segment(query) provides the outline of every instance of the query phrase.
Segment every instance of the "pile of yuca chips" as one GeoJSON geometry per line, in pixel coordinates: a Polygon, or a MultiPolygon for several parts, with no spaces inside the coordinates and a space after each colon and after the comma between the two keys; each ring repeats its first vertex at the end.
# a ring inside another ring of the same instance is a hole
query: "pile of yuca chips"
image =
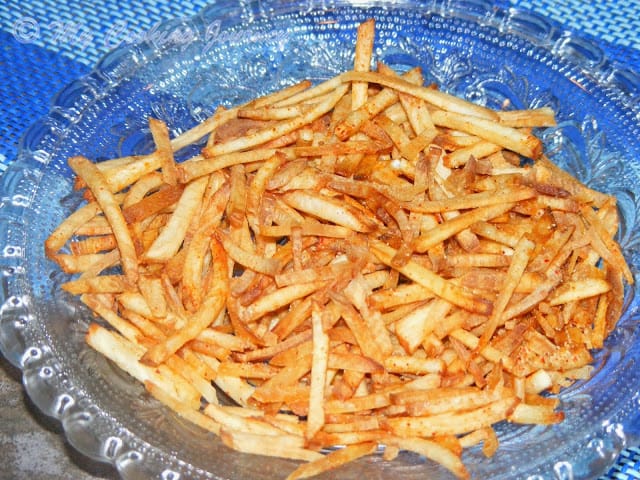
{"type": "Polygon", "coordinates": [[[614,236],[619,226],[615,199],[589,189],[546,159],[532,129],[555,124],[550,109],[493,111],[424,85],[419,68],[399,74],[382,64],[370,71],[375,23],[367,21],[358,28],[354,69],[313,87],[307,80],[236,108],[220,109],[209,119],[171,140],[165,124],[152,118],[149,123],[156,147],[151,154],[93,163],[82,156],[68,160],[87,201],[46,239],[46,253],[66,272],[80,275],[62,285],[105,321],[90,325],[87,342],[145,385],[152,395],[191,421],[219,435],[226,445],[243,452],[305,460],[288,478],[308,477],[377,451],[389,461],[401,451],[411,451],[440,463],[461,479],[470,476],[461,461],[462,449],[479,444],[490,457],[499,446],[492,425],[498,422],[553,424],[563,419],[552,392],[590,375],[591,349],[600,348],[622,312],[624,282],[634,282],[614,236]],[[177,164],[173,153],[206,137],[206,145],[198,156],[177,164]],[[224,391],[237,405],[220,405],[217,391],[224,391]]]}

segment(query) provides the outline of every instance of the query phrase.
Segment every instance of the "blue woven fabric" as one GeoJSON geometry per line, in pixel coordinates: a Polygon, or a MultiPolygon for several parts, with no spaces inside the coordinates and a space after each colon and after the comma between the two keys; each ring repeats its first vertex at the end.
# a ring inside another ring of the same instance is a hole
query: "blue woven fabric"
{"type": "Polygon", "coordinates": [[[620,455],[617,462],[610,470],[607,475],[600,480],[608,479],[627,480],[640,479],[640,448],[634,447],[623,451],[620,455]]]}
{"type": "Polygon", "coordinates": [[[16,156],[19,138],[28,126],[47,113],[51,99],[55,93],[75,79],[89,72],[103,55],[123,41],[144,33],[160,22],[176,17],[193,15],[206,5],[206,1],[123,1],[107,0],[100,2],[84,0],[6,0],[0,3],[0,111],[0,137],[3,141],[0,150],[0,173],[16,156]]]}
{"type": "MultiPolygon", "coordinates": [[[[202,0],[185,0],[178,2],[167,0],[105,0],[98,2],[87,0],[5,0],[0,3],[0,140],[0,172],[15,158],[20,136],[30,124],[47,113],[52,96],[65,85],[89,71],[102,55],[123,41],[147,31],[160,22],[174,17],[194,15],[209,2],[202,0]]],[[[583,0],[496,0],[496,5],[505,8],[511,7],[536,12],[557,23],[560,28],[574,31],[587,38],[595,40],[613,61],[634,70],[640,70],[640,0],[587,2],[583,0]]],[[[640,479],[640,448],[630,448],[622,452],[616,464],[604,479],[640,479]]]]}
{"type": "Polygon", "coordinates": [[[594,40],[601,46],[609,58],[622,65],[630,67],[636,71],[640,69],[640,1],[627,1],[609,0],[594,2],[588,2],[580,0],[559,1],[555,0],[540,0],[532,1],[511,1],[514,7],[535,12],[555,22],[565,30],[570,30],[578,33],[583,37],[594,40]]]}
{"type": "Polygon", "coordinates": [[[99,2],[84,0],[68,0],[63,2],[52,0],[23,1],[19,0],[5,0],[0,7],[0,19],[3,29],[11,33],[15,40],[45,48],[85,65],[94,65],[103,54],[125,39],[147,31],[156,24],[170,18],[194,15],[209,2],[203,1],[124,1],[106,0],[99,2]]]}
{"type": "Polygon", "coordinates": [[[538,0],[513,2],[517,7],[538,12],[563,24],[570,29],[586,33],[603,41],[622,46],[640,49],[640,24],[639,7],[637,2],[629,1],[607,0],[595,2],[575,1],[562,2],[551,0],[538,0]]]}
{"type": "Polygon", "coordinates": [[[89,69],[84,65],[80,64],[54,52],[34,45],[16,42],[9,32],[0,31],[0,62],[2,79],[0,83],[0,136],[2,143],[0,150],[0,167],[5,167],[14,157],[20,135],[38,118],[47,113],[51,95],[75,78],[85,73],[89,69]],[[15,62],[16,58],[20,58],[20,62],[15,62]]]}

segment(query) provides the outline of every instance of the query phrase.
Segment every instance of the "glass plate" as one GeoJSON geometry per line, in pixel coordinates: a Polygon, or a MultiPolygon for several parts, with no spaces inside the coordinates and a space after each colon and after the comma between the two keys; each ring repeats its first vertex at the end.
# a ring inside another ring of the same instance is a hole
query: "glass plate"
{"type": "MultiPolygon", "coordinates": [[[[69,443],[92,458],[113,463],[125,479],[284,478],[296,462],[231,452],[218,439],[189,424],[150,398],[141,386],[85,346],[83,339],[91,314],[57,287],[67,278],[43,255],[43,239],[72,209],[70,172],[65,162],[69,155],[84,154],[95,160],[151,151],[152,140],[145,123],[150,114],[167,122],[174,135],[210,115],[218,104],[233,105],[303,78],[323,79],[351,68],[355,26],[369,16],[377,19],[376,57],[398,70],[421,65],[428,82],[435,82],[446,90],[491,107],[552,107],[558,112],[559,126],[540,131],[551,158],[591,186],[617,195],[622,218],[619,240],[635,274],[640,266],[638,225],[640,182],[640,77],[608,60],[595,44],[559,30],[544,18],[516,10],[501,10],[482,0],[438,2],[248,1],[218,1],[194,18],[175,20],[108,54],[90,75],[71,84],[56,96],[49,115],[34,125],[23,138],[18,159],[2,177],[0,270],[1,274],[0,346],[4,355],[23,370],[25,389],[45,413],[61,420],[69,443]]],[[[621,449],[640,442],[638,297],[628,288],[624,316],[602,352],[595,355],[595,376],[564,391],[560,397],[567,420],[553,427],[498,425],[501,447],[493,459],[487,460],[477,448],[463,454],[474,478],[592,478],[607,471],[621,449]]],[[[377,457],[359,461],[338,471],[340,478],[447,478],[447,472],[416,455],[403,454],[390,464],[377,457]]]]}

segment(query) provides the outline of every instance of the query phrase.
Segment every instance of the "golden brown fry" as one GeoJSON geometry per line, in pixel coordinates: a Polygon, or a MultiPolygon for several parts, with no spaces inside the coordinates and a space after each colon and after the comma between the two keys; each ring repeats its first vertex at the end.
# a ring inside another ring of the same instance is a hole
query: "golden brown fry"
{"type": "Polygon", "coordinates": [[[271,257],[264,257],[255,253],[246,251],[232,240],[230,236],[219,230],[216,235],[222,244],[230,258],[238,264],[243,266],[256,272],[263,273],[272,276],[276,275],[283,267],[282,263],[279,259],[271,257]]]}
{"type": "Polygon", "coordinates": [[[479,343],[479,349],[488,344],[496,329],[501,323],[503,313],[506,308],[508,303],[517,287],[528,263],[531,253],[535,247],[534,243],[525,237],[522,237],[516,246],[504,282],[496,300],[491,316],[485,325],[484,330],[479,343]]]}
{"type": "Polygon", "coordinates": [[[341,75],[342,82],[353,81],[359,81],[382,85],[424,100],[429,103],[439,108],[478,118],[497,119],[497,113],[491,110],[472,103],[438,90],[427,87],[415,85],[402,78],[385,76],[375,72],[358,72],[352,71],[341,75]]]}
{"type": "Polygon", "coordinates": [[[120,275],[104,275],[95,277],[83,278],[66,282],[60,288],[74,295],[78,295],[90,293],[120,293],[129,290],[133,288],[126,278],[120,275]]]}
{"type": "Polygon", "coordinates": [[[65,254],[59,254],[55,255],[54,259],[65,273],[77,273],[84,272],[93,268],[96,264],[104,265],[105,263],[112,263],[115,255],[115,260],[119,262],[120,256],[118,251],[116,250],[106,253],[99,253],[75,255],[65,254]]]}
{"type": "Polygon", "coordinates": [[[549,304],[553,306],[576,301],[603,294],[609,291],[611,287],[609,283],[604,279],[592,278],[587,279],[571,281],[566,282],[555,290],[553,294],[548,299],[549,304]]]}
{"type": "Polygon", "coordinates": [[[366,216],[362,209],[357,209],[351,205],[345,204],[333,198],[319,194],[298,190],[285,194],[282,198],[287,204],[296,209],[337,225],[346,227],[357,232],[369,232],[375,229],[378,225],[376,221],[366,216]]]}
{"type": "Polygon", "coordinates": [[[160,172],[155,171],[144,176],[138,180],[127,189],[122,202],[123,213],[129,207],[144,199],[148,195],[155,192],[162,187],[163,187],[164,183],[160,172]]]}
{"type": "Polygon", "coordinates": [[[457,413],[450,412],[428,416],[414,417],[394,417],[386,420],[386,425],[393,434],[402,437],[432,437],[440,435],[458,435],[489,426],[501,420],[511,413],[519,402],[515,396],[507,396],[483,406],[457,413]]]}
{"type": "Polygon", "coordinates": [[[195,180],[186,186],[180,198],[172,215],[160,234],[144,254],[144,260],[155,262],[166,261],[176,254],[182,243],[190,221],[196,213],[207,185],[207,178],[203,177],[195,180]]]}
{"type": "Polygon", "coordinates": [[[450,128],[462,131],[482,138],[526,157],[536,159],[540,157],[542,153],[542,143],[538,138],[532,135],[513,128],[504,126],[494,121],[482,118],[474,118],[458,113],[450,111],[435,111],[432,115],[432,119],[437,126],[450,128]]]}
{"type": "Polygon", "coordinates": [[[268,379],[274,376],[279,371],[267,364],[261,363],[241,363],[225,361],[220,364],[218,371],[219,376],[220,375],[253,379],[268,379]]]}
{"type": "Polygon", "coordinates": [[[327,95],[342,84],[341,77],[337,76],[323,82],[310,88],[303,89],[290,95],[286,98],[281,98],[269,104],[280,107],[289,105],[293,105],[301,103],[312,103],[316,100],[323,97],[323,95],[327,95]]]}
{"type": "Polygon", "coordinates": [[[180,198],[184,189],[184,185],[167,186],[135,203],[131,204],[123,209],[123,214],[127,223],[133,223],[141,221],[158,213],[175,204],[180,198]]]}
{"type": "Polygon", "coordinates": [[[419,358],[414,356],[408,356],[392,355],[387,357],[384,363],[384,366],[387,372],[394,373],[410,374],[421,375],[429,373],[441,373],[444,369],[444,362],[440,359],[419,358]]]}
{"type": "Polygon", "coordinates": [[[432,200],[423,202],[409,207],[412,211],[423,213],[434,213],[468,209],[525,200],[533,197],[537,194],[533,188],[512,185],[514,186],[507,186],[499,191],[488,191],[468,194],[440,200],[432,200]]]}
{"type": "Polygon", "coordinates": [[[293,119],[283,121],[275,126],[271,126],[247,136],[229,140],[206,148],[203,153],[207,157],[213,157],[247,149],[267,142],[299,128],[309,123],[323,115],[332,109],[341,97],[345,94],[347,90],[346,85],[338,88],[324,100],[300,116],[293,119]]]}
{"type": "MultiPolygon", "coordinates": [[[[388,88],[381,91],[349,114],[346,118],[335,127],[334,132],[337,137],[341,140],[345,140],[355,134],[367,121],[372,119],[381,112],[393,105],[398,99],[397,92],[388,88]]],[[[404,74],[403,78],[398,78],[398,81],[402,81],[415,87],[414,83],[421,80],[421,75],[418,69],[413,69],[404,74]]],[[[371,72],[373,75],[377,75],[371,72]]]]}
{"type": "Polygon", "coordinates": [[[462,462],[461,458],[449,449],[435,441],[414,437],[402,437],[392,436],[385,439],[385,443],[407,451],[413,451],[442,465],[454,474],[458,479],[467,479],[471,476],[462,462]]]}
{"type": "Polygon", "coordinates": [[[245,308],[241,313],[242,318],[249,323],[257,320],[266,314],[288,305],[295,300],[306,297],[324,286],[325,282],[320,281],[283,287],[263,296],[255,302],[245,308]]]}
{"type": "Polygon", "coordinates": [[[305,91],[312,86],[312,82],[308,80],[303,80],[301,81],[277,91],[256,99],[250,102],[250,105],[255,108],[260,108],[282,102],[299,93],[305,91]]]}
{"type": "Polygon", "coordinates": [[[508,416],[509,420],[516,423],[523,423],[545,425],[561,422],[564,417],[563,412],[556,412],[552,406],[540,405],[531,405],[520,402],[508,416]]]}
{"type": "Polygon", "coordinates": [[[117,246],[115,236],[110,234],[108,235],[99,235],[76,241],[72,241],[69,245],[71,250],[74,255],[82,255],[114,250],[117,246]]]}
{"type": "Polygon", "coordinates": [[[156,155],[161,156],[161,168],[163,181],[170,185],[176,185],[178,180],[177,169],[170,140],[169,132],[166,123],[152,117],[149,120],[149,126],[156,148],[156,155]]]}
{"type": "MultiPolygon", "coordinates": [[[[371,66],[375,29],[375,19],[369,19],[358,26],[355,48],[354,71],[369,71],[371,66]]],[[[366,101],[368,93],[368,82],[355,82],[352,84],[351,101],[351,106],[352,110],[359,108],[366,101]]]]}
{"type": "Polygon", "coordinates": [[[112,168],[105,170],[104,175],[107,184],[112,192],[119,192],[128,187],[147,175],[152,173],[162,166],[162,156],[156,152],[151,153],[151,154],[134,158],[135,159],[121,168],[112,168]]]}
{"type": "Polygon", "coordinates": [[[314,305],[312,311],[312,328],[313,334],[312,345],[313,343],[309,404],[309,409],[307,417],[307,428],[304,436],[309,440],[313,438],[317,432],[321,429],[325,422],[324,397],[325,385],[327,378],[327,373],[329,353],[329,338],[323,328],[322,314],[318,305],[314,305]]]}
{"type": "Polygon", "coordinates": [[[308,108],[305,108],[301,105],[295,105],[291,106],[279,107],[267,106],[258,108],[254,107],[244,107],[238,110],[238,118],[247,118],[257,120],[283,120],[300,116],[308,108]]]}
{"type": "Polygon", "coordinates": [[[400,343],[407,353],[412,354],[422,343],[428,334],[432,332],[443,319],[451,307],[451,304],[444,300],[440,299],[436,299],[432,301],[416,308],[395,323],[395,333],[400,343]]]}
{"type": "Polygon", "coordinates": [[[172,397],[177,399],[187,408],[198,410],[200,402],[200,394],[185,380],[169,371],[165,365],[160,368],[149,367],[141,363],[139,359],[143,351],[134,344],[129,342],[117,334],[95,324],[90,324],[86,339],[88,344],[118,365],[121,368],[142,382],[151,381],[164,391],[169,393],[172,397]]]}
{"type": "Polygon", "coordinates": [[[619,246],[609,234],[598,217],[590,206],[582,206],[581,213],[591,228],[588,231],[594,243],[593,246],[599,250],[598,253],[612,265],[615,265],[623,274],[627,282],[631,285],[634,283],[634,278],[623,256],[619,246]],[[598,248],[597,239],[598,239],[605,248],[598,248]]]}
{"type": "Polygon", "coordinates": [[[210,287],[203,299],[202,304],[198,310],[183,329],[169,336],[166,340],[155,345],[146,352],[141,361],[151,365],[158,365],[189,341],[195,338],[217,318],[225,305],[229,289],[227,258],[223,248],[215,238],[210,244],[213,266],[213,273],[210,287]]]}
{"type": "Polygon", "coordinates": [[[467,147],[455,150],[449,153],[444,156],[444,165],[450,168],[455,168],[465,165],[471,158],[480,159],[491,155],[502,150],[501,146],[488,141],[480,141],[467,147]]]}
{"type": "Polygon", "coordinates": [[[138,260],[134,244],[119,205],[112,193],[111,193],[101,172],[85,157],[76,156],[69,159],[69,164],[76,174],[80,176],[84,180],[91,191],[105,216],[109,222],[117,242],[120,253],[121,261],[124,272],[130,282],[135,283],[138,277],[138,260]]]}
{"type": "Polygon", "coordinates": [[[101,206],[96,202],[91,202],[78,209],[67,217],[49,236],[45,242],[45,252],[48,257],[53,258],[58,252],[69,240],[78,228],[96,216],[100,212],[101,206]]]}
{"type": "Polygon", "coordinates": [[[220,435],[222,441],[229,447],[241,452],[270,456],[282,457],[307,461],[311,462],[324,457],[321,453],[304,448],[303,439],[292,435],[265,435],[229,430],[222,428],[220,435]]]}
{"type": "Polygon", "coordinates": [[[363,412],[369,410],[373,410],[389,406],[391,403],[388,393],[373,393],[373,394],[354,397],[344,401],[335,399],[327,401],[325,407],[325,412],[328,414],[337,414],[363,412]]]}
{"type": "Polygon", "coordinates": [[[343,319],[353,334],[360,348],[365,355],[379,363],[384,362],[385,356],[378,342],[365,321],[355,308],[345,302],[340,301],[335,303],[338,307],[341,315],[343,319]]]}
{"type": "Polygon", "coordinates": [[[501,215],[513,208],[514,203],[503,203],[474,209],[459,215],[423,233],[420,237],[415,240],[415,250],[419,252],[424,252],[435,246],[450,237],[464,230],[477,222],[489,220],[501,215]]]}
{"type": "MultiPolygon", "coordinates": [[[[436,295],[452,303],[468,310],[484,314],[490,314],[492,307],[491,301],[475,296],[470,292],[448,281],[417,263],[410,261],[397,270],[431,291],[436,295]]],[[[371,248],[374,254],[385,264],[390,265],[396,253],[392,248],[378,241],[370,243],[371,248]]]]}
{"type": "Polygon", "coordinates": [[[501,124],[513,127],[548,127],[556,125],[555,112],[549,107],[542,107],[537,109],[516,110],[502,111],[498,111],[499,120],[501,124]]]}
{"type": "Polygon", "coordinates": [[[349,462],[354,461],[361,457],[374,453],[377,448],[377,442],[370,442],[351,445],[334,451],[321,458],[306,464],[301,465],[287,477],[287,480],[294,480],[302,478],[308,478],[336,468],[349,462]]]}

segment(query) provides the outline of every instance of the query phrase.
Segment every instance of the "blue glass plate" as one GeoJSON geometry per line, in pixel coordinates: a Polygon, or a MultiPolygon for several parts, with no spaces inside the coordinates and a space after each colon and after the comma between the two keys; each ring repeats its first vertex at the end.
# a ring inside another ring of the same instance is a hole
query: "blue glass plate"
{"type": "MultiPolygon", "coordinates": [[[[282,478],[295,467],[295,462],[230,452],[217,438],[182,420],[149,397],[141,386],[85,346],[84,337],[90,317],[77,301],[59,292],[64,276],[44,257],[43,242],[48,233],[74,208],[67,157],[80,153],[97,160],[150,151],[153,143],[145,121],[150,115],[166,121],[174,135],[205,119],[219,105],[233,105],[307,77],[317,82],[351,68],[356,24],[369,17],[377,18],[376,58],[401,71],[420,65],[427,79],[460,96],[495,108],[552,106],[558,113],[559,126],[540,131],[550,157],[590,186],[617,195],[622,219],[619,240],[635,275],[640,264],[638,225],[640,182],[640,79],[635,73],[619,69],[592,43],[558,30],[542,17],[518,11],[495,9],[487,0],[412,2],[221,0],[192,18],[165,23],[133,44],[120,47],[106,56],[91,74],[73,83],[57,95],[49,115],[30,128],[22,140],[19,157],[2,178],[0,218],[1,238],[0,347],[4,355],[23,370],[26,392],[43,411],[61,421],[70,444],[91,457],[114,464],[125,479],[282,478]]],[[[499,424],[501,446],[494,458],[487,460],[477,448],[465,452],[464,459],[475,478],[511,479],[592,478],[605,472],[622,448],[640,443],[638,299],[633,288],[627,289],[625,313],[602,352],[596,353],[594,378],[574,385],[560,395],[567,419],[560,425],[531,427],[499,424]]],[[[341,478],[448,478],[445,470],[415,455],[403,454],[391,463],[377,457],[361,460],[335,473],[341,478]]]]}

